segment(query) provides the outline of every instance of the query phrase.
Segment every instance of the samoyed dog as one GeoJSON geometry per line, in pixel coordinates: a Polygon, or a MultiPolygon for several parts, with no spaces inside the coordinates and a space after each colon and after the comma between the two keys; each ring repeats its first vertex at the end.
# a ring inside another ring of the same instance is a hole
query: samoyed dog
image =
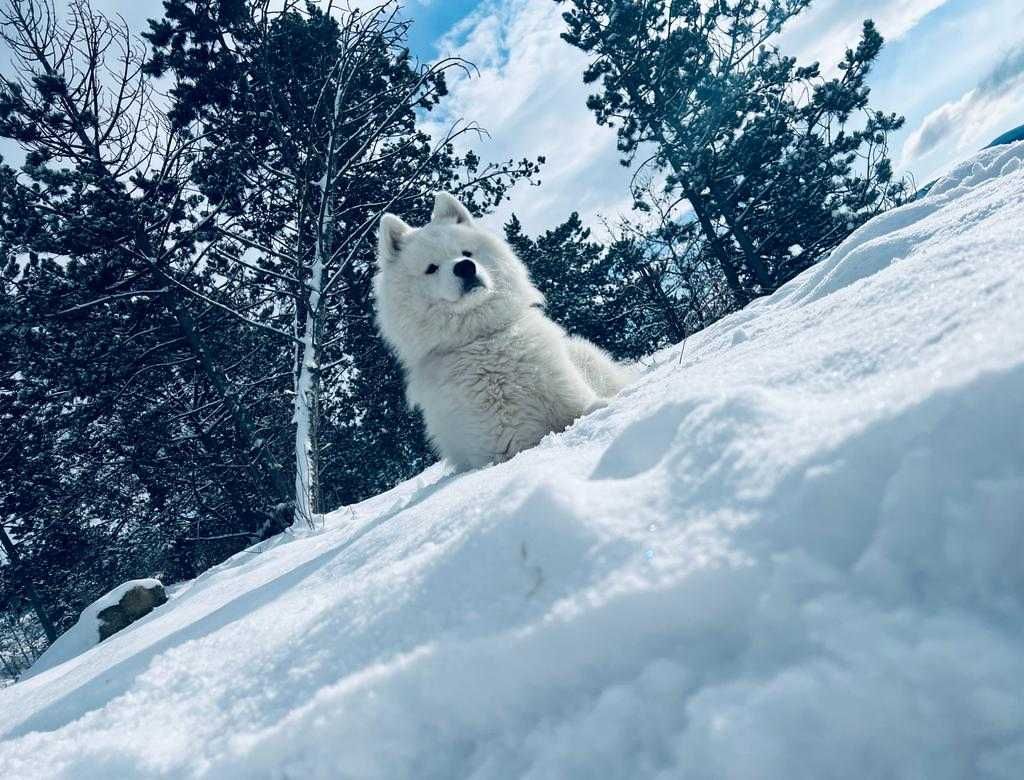
{"type": "Polygon", "coordinates": [[[631,379],[631,370],[613,361],[607,353],[584,339],[570,336],[542,312],[543,296],[530,280],[526,268],[506,243],[477,225],[466,208],[454,196],[440,191],[435,197],[431,222],[415,229],[393,214],[383,215],[379,228],[378,269],[374,279],[377,326],[404,369],[407,401],[423,413],[429,438],[440,456],[459,470],[500,462],[538,443],[547,433],[563,430],[579,417],[601,407],[631,379]]]}

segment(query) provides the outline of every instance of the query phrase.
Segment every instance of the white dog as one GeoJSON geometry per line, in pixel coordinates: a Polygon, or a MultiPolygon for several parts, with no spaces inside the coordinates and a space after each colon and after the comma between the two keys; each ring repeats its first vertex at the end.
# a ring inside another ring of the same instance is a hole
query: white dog
{"type": "Polygon", "coordinates": [[[379,232],[378,269],[374,282],[378,328],[405,368],[407,402],[423,411],[429,437],[439,454],[459,470],[499,462],[538,443],[547,433],[563,430],[577,418],[603,405],[631,379],[630,371],[587,340],[569,336],[540,310],[544,297],[531,283],[526,268],[506,243],[475,225],[470,213],[454,196],[437,192],[430,224],[414,229],[392,213],[382,216],[379,232]]]}

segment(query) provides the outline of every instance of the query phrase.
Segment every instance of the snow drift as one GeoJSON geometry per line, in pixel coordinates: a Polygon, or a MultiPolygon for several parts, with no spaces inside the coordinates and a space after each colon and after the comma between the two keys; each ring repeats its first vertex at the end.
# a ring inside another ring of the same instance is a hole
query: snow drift
{"type": "Polygon", "coordinates": [[[99,646],[0,692],[0,777],[625,778],[1019,777],[1024,748],[1024,143],[985,151],[938,183],[927,197],[866,224],[828,258],[780,291],[653,359],[647,374],[609,406],[503,465],[453,477],[435,468],[381,496],[330,515],[321,532],[285,535],[238,556],[172,592],[170,602],[99,646]]]}

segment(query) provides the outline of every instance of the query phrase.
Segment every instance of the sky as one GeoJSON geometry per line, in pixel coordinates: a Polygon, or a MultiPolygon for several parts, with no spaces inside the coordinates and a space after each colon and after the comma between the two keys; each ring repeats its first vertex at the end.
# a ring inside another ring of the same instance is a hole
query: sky
{"type": "MultiPolygon", "coordinates": [[[[477,65],[475,76],[451,81],[451,95],[428,120],[438,132],[458,120],[478,122],[490,135],[469,143],[485,160],[546,156],[539,188],[521,186],[486,222],[496,228],[514,212],[531,234],[553,228],[575,210],[592,226],[629,212],[629,171],[620,166],[613,130],[598,126],[584,103],[590,90],[581,80],[587,57],[561,40],[563,6],[550,0],[404,0],[405,12],[412,21],[410,48],[423,62],[456,53],[477,65]]],[[[779,39],[779,46],[802,62],[819,61],[826,69],[840,59],[845,48],[856,44],[863,19],[872,18],[887,41],[870,80],[873,107],[906,116],[906,126],[892,138],[891,155],[898,171],[923,185],[1008,129],[1024,124],[1024,4],[1019,0],[814,0],[810,8],[790,24],[779,39]]],[[[160,0],[93,0],[100,10],[121,12],[135,29],[145,29],[144,19],[160,13],[160,0]]]]}
{"type": "MultiPolygon", "coordinates": [[[[546,155],[540,188],[518,190],[490,221],[497,225],[514,211],[531,233],[554,227],[575,209],[590,225],[629,211],[629,171],[619,166],[614,131],[597,126],[585,103],[589,88],[581,80],[587,57],[560,40],[564,7],[549,0],[486,0],[481,3],[413,0],[408,11],[415,21],[412,45],[425,59],[456,51],[478,64],[480,76],[455,84],[438,124],[461,118],[479,121],[491,134],[489,141],[473,143],[485,159],[546,155]]],[[[891,139],[891,156],[899,171],[922,186],[1005,131],[1024,123],[1024,4],[1019,0],[817,0],[783,32],[778,45],[801,62],[818,61],[827,68],[840,60],[845,48],[856,44],[864,18],[872,18],[887,42],[870,79],[873,107],[906,116],[905,128],[891,139]]]]}

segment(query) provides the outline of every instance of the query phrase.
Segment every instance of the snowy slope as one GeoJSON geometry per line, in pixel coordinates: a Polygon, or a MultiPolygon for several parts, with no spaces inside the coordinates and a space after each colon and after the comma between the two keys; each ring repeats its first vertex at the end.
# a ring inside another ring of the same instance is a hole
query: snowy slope
{"type": "Polygon", "coordinates": [[[1024,144],[988,150],[938,183],[927,197],[865,225],[828,259],[773,295],[657,357],[657,365],[609,406],[504,465],[447,478],[436,468],[384,495],[331,515],[322,533],[280,537],[264,549],[243,553],[173,593],[168,604],[95,649],[0,692],[0,777],[423,778],[903,778],[1020,777],[1024,752],[1024,144]]]}

